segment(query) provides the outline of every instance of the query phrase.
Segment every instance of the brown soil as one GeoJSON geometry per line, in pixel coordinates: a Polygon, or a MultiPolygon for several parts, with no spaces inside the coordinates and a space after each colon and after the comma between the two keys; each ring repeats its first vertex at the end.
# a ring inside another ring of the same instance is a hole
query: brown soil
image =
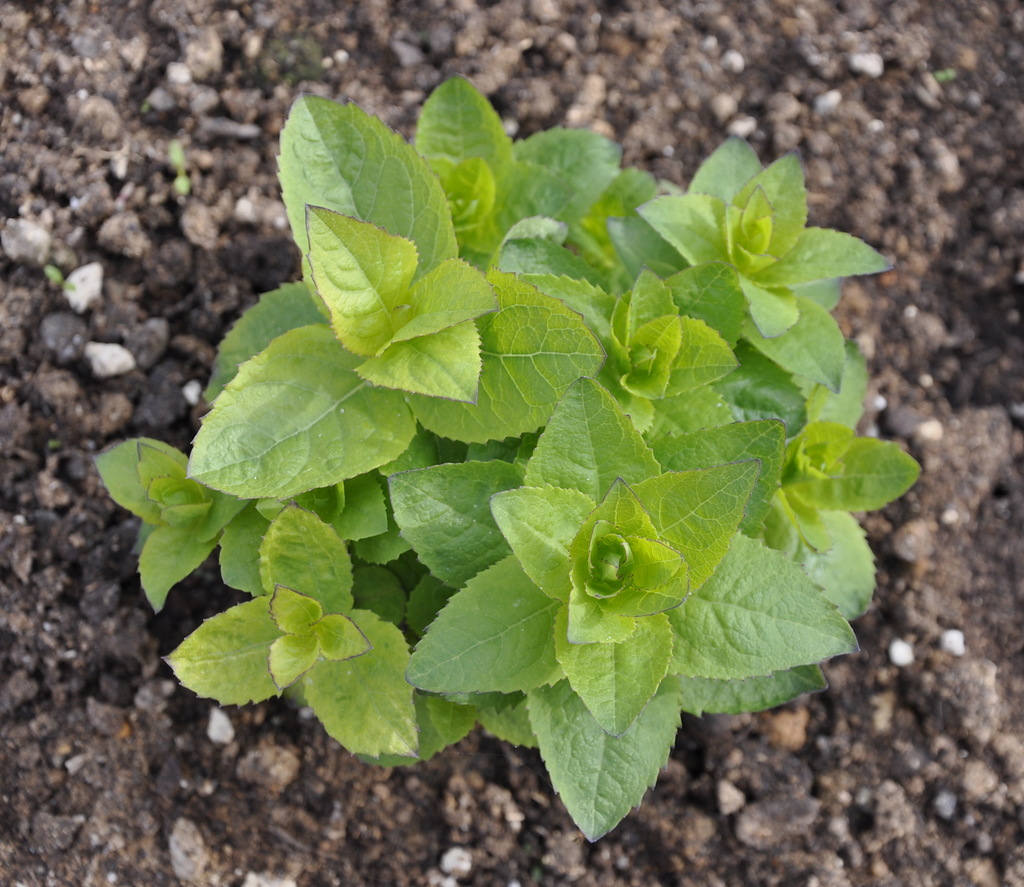
{"type": "Polygon", "coordinates": [[[503,0],[328,2],[166,0],[0,2],[0,210],[10,247],[0,259],[0,877],[4,885],[402,885],[980,885],[1024,885],[1024,634],[1022,423],[1024,419],[1024,9],[1014,0],[710,0],[706,2],[503,0]],[[625,145],[626,160],[682,184],[729,130],[746,132],[765,161],[796,147],[805,158],[815,224],[846,229],[885,250],[897,270],[847,287],[841,320],[871,358],[873,423],[924,462],[923,478],[903,501],[866,521],[881,566],[876,603],[856,625],[863,652],[827,666],[830,690],[763,716],[686,718],[667,769],[643,806],[602,842],[585,844],[550,789],[537,756],[478,734],[417,769],[376,770],[352,760],[311,721],[282,702],[227,712],[235,735],[226,745],[207,738],[212,705],[175,686],[161,658],[202,619],[234,600],[210,564],[172,595],[166,611],[153,617],[140,593],[130,552],[135,526],[104,495],[90,457],[125,436],[150,435],[186,447],[200,416],[182,392],[188,382],[206,382],[216,342],[257,294],[298,273],[275,183],[275,140],[293,97],[302,90],[355,100],[407,134],[429,89],[454,72],[469,75],[522,134],[562,122],[599,128],[625,145]],[[48,260],[66,270],[97,260],[106,272],[102,299],[78,316],[39,267],[48,260]],[[97,379],[82,351],[86,341],[124,343],[138,365],[125,375],[97,379]],[[173,191],[168,140],[185,145],[193,188],[186,198],[173,191]],[[939,647],[943,630],[962,629],[967,651],[960,658],[939,647]],[[897,668],[887,654],[892,639],[911,643],[916,661],[897,668]],[[35,256],[21,218],[50,235],[35,256]],[[470,868],[452,870],[451,847],[468,850],[470,868]]]}

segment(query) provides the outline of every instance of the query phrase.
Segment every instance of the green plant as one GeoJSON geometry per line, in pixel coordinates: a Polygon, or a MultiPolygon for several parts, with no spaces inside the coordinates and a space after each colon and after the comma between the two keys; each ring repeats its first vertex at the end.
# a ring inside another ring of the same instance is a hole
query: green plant
{"type": "Polygon", "coordinates": [[[187,197],[191,192],[192,185],[188,170],[186,156],[181,142],[173,138],[168,144],[168,163],[175,173],[173,184],[176,193],[182,197],[187,197]]]}
{"type": "Polygon", "coordinates": [[[613,827],[653,784],[674,742],[681,713],[761,710],[826,685],[818,663],[857,648],[849,622],[871,601],[873,558],[852,512],[879,507],[911,486],[919,467],[893,444],[855,435],[867,379],[864,361],[828,313],[839,298],[838,277],[884,270],[887,261],[852,236],[807,226],[807,200],[800,163],[792,154],[763,169],[749,145],[730,139],[701,166],[687,193],[668,193],[642,170],[620,168],[618,147],[590,131],[555,129],[513,143],[488,102],[463,79],[442,84],[424,106],[414,148],[358,107],[307,96],[296,101],[281,136],[280,177],[293,235],[304,257],[304,279],[268,293],[238,321],[222,343],[206,395],[213,403],[188,457],[155,440],[126,441],[97,458],[111,496],[142,518],[140,574],[152,606],[218,547],[223,581],[252,597],[205,622],[168,657],[180,681],[201,695],[235,705],[290,692],[312,708],[332,737],[366,759],[392,765],[429,757],[480,723],[498,737],[539,748],[555,787],[583,832],[593,840],[613,827]]]}

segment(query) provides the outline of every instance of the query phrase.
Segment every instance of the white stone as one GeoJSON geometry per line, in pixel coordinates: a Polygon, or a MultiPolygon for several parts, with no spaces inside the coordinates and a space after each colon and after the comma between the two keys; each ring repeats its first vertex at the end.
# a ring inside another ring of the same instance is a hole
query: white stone
{"type": "Polygon", "coordinates": [[[208,739],[216,744],[227,745],[235,739],[235,732],[229,716],[221,709],[215,707],[210,710],[207,732],[208,739]]]}
{"type": "Polygon", "coordinates": [[[241,887],[296,887],[297,882],[293,878],[287,877],[277,877],[265,874],[259,874],[252,872],[248,872],[241,887]]]}
{"type": "Polygon", "coordinates": [[[814,99],[813,106],[815,113],[821,116],[826,116],[834,112],[838,107],[842,100],[842,93],[837,89],[832,89],[818,96],[814,99]]]}
{"type": "Polygon", "coordinates": [[[912,646],[902,639],[895,639],[889,644],[888,655],[891,662],[898,667],[903,667],[908,666],[913,663],[915,658],[912,646]]]}
{"type": "MultiPolygon", "coordinates": [[[[921,442],[938,442],[944,437],[944,431],[942,423],[938,419],[932,418],[926,420],[920,424],[914,432],[913,436],[916,441],[921,442]]],[[[930,387],[926,385],[923,387],[930,387]]]]}
{"type": "Polygon", "coordinates": [[[111,343],[88,342],[85,347],[84,353],[94,376],[100,379],[110,378],[125,374],[135,369],[136,365],[135,359],[131,352],[120,344],[111,343]]]}
{"type": "Polygon", "coordinates": [[[0,244],[8,258],[14,262],[22,262],[39,266],[44,265],[49,255],[52,243],[51,235],[43,226],[26,219],[10,219],[0,235],[0,244]]]}
{"type": "Polygon", "coordinates": [[[181,62],[172,62],[167,66],[166,73],[167,82],[173,85],[183,86],[192,83],[192,73],[188,66],[181,62]]]}
{"type": "Polygon", "coordinates": [[[191,380],[182,387],[182,393],[187,403],[191,406],[197,406],[201,399],[203,388],[202,383],[197,380],[191,380]]]}
{"type": "Polygon", "coordinates": [[[102,264],[98,262],[93,262],[75,269],[67,276],[64,287],[64,295],[72,310],[80,314],[87,310],[90,306],[100,299],[103,287],[104,271],[102,264]]]}
{"type": "Polygon", "coordinates": [[[737,118],[730,123],[727,130],[730,135],[746,138],[753,134],[757,128],[757,122],[755,118],[745,115],[737,118]]]}
{"type": "Polygon", "coordinates": [[[884,72],[884,60],[880,54],[873,52],[858,52],[849,54],[847,61],[850,71],[855,74],[862,74],[874,79],[881,77],[884,72]]]}
{"type": "Polygon", "coordinates": [[[469,875],[472,869],[472,857],[469,851],[463,847],[456,846],[449,849],[443,854],[440,863],[441,870],[445,873],[458,877],[464,877],[469,875]]]}
{"type": "Polygon", "coordinates": [[[964,633],[957,629],[948,629],[942,633],[939,644],[940,649],[957,657],[961,657],[965,655],[966,650],[964,633]]]}
{"type": "Polygon", "coordinates": [[[729,50],[723,54],[721,65],[723,69],[727,72],[735,74],[741,73],[745,67],[745,60],[741,53],[735,50],[729,50]]]}

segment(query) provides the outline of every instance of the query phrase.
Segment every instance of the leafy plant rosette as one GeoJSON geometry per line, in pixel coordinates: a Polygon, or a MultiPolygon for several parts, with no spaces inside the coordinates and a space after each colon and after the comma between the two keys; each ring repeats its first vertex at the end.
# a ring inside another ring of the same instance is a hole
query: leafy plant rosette
{"type": "Polygon", "coordinates": [[[143,589],[156,610],[173,587],[217,549],[223,581],[251,597],[206,621],[167,658],[182,684],[225,705],[257,702],[288,691],[311,708],[331,736],[353,753],[388,766],[424,759],[465,736],[476,723],[509,742],[537,747],[569,812],[589,839],[608,833],[641,800],[672,748],[681,713],[756,711],[826,686],[819,663],[858,647],[849,622],[868,606],[874,587],[874,559],[853,513],[880,507],[909,489],[920,469],[893,444],[855,435],[867,381],[864,359],[832,319],[841,277],[883,271],[887,260],[850,235],[808,226],[802,165],[792,153],[764,168],[746,142],[732,138],[705,160],[685,193],[620,164],[619,147],[593,132],[556,128],[513,143],[489,102],[463,79],[438,88],[423,107],[414,147],[357,107],[307,95],[296,101],[281,136],[280,181],[305,276],[263,296],[224,337],[206,396],[212,403],[188,457],[154,439],[129,440],[99,455],[97,465],[113,498],[142,519],[139,566],[143,589]]]}

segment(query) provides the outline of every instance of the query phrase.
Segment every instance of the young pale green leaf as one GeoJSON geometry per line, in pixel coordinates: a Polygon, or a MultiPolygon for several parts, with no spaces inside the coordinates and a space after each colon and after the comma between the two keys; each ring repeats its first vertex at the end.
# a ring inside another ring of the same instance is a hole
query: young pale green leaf
{"type": "Polygon", "coordinates": [[[785,288],[770,289],[760,285],[744,275],[740,275],[739,280],[741,289],[748,302],[751,317],[758,331],[765,337],[780,336],[795,325],[799,319],[800,310],[794,294],[785,288]]]}
{"type": "Polygon", "coordinates": [[[211,403],[236,374],[238,366],[267,347],[274,338],[292,329],[311,324],[322,323],[325,319],[318,308],[310,290],[304,282],[285,283],[277,289],[266,293],[236,321],[219,345],[212,375],[202,396],[211,403]]]}
{"type": "Polygon", "coordinates": [[[306,95],[295,101],[281,135],[281,152],[278,163],[282,192],[294,238],[304,256],[309,248],[306,230],[306,205],[320,206],[374,224],[396,236],[408,238],[415,243],[419,256],[418,275],[422,276],[446,259],[456,257],[458,249],[447,200],[436,176],[415,149],[375,117],[370,116],[353,104],[342,105],[321,97],[306,95]]]}
{"type": "Polygon", "coordinates": [[[406,552],[411,550],[411,545],[402,537],[389,507],[388,514],[388,526],[385,533],[356,541],[353,545],[353,553],[355,557],[370,564],[375,564],[379,565],[390,564],[406,552]]]}
{"type": "Polygon", "coordinates": [[[666,615],[658,614],[636,620],[636,632],[628,639],[618,643],[573,644],[568,641],[566,612],[563,608],[556,623],[555,646],[556,656],[570,684],[603,730],[614,736],[620,736],[627,731],[651,699],[667,673],[672,651],[673,633],[666,615]]]}
{"type": "Polygon", "coordinates": [[[647,510],[661,537],[683,554],[689,569],[690,589],[700,588],[714,572],[730,546],[730,541],[744,515],[744,511],[760,471],[760,463],[752,460],[700,470],[666,473],[634,485],[634,491],[647,510]]]}
{"type": "Polygon", "coordinates": [[[744,337],[756,348],[784,369],[826,386],[831,392],[838,393],[842,382],[846,360],[844,337],[838,325],[829,312],[810,299],[796,297],[800,314],[797,323],[778,337],[764,338],[753,324],[747,324],[744,337]]]}
{"type": "Polygon", "coordinates": [[[407,294],[408,305],[405,309],[408,315],[404,324],[395,334],[392,341],[404,341],[436,333],[497,310],[498,303],[491,287],[482,273],[463,261],[453,259],[444,262],[418,282],[407,294]]]}
{"type": "Polygon", "coordinates": [[[473,705],[456,703],[440,697],[416,694],[414,698],[419,735],[418,753],[416,759],[395,755],[384,755],[377,757],[359,756],[364,763],[389,767],[412,766],[429,759],[448,746],[459,741],[467,735],[475,724],[477,711],[473,705]]]}
{"type": "Polygon", "coordinates": [[[804,396],[791,375],[747,344],[741,342],[735,352],[741,366],[728,376],[716,383],[714,387],[730,405],[734,418],[739,421],[749,421],[763,419],[780,419],[785,423],[788,437],[794,437],[807,422],[804,396]]]}
{"type": "Polygon", "coordinates": [[[206,559],[216,546],[216,539],[201,541],[196,539],[190,527],[157,526],[147,537],[139,557],[139,570],[142,587],[154,611],[159,612],[163,607],[170,588],[198,568],[206,559]]]}
{"type": "Polygon", "coordinates": [[[653,443],[654,452],[665,471],[684,471],[709,468],[727,463],[755,459],[760,462],[760,471],[739,529],[750,535],[757,535],[771,506],[772,497],[779,486],[785,448],[786,426],[779,420],[763,420],[753,422],[730,423],[687,434],[671,435],[661,438],[653,443]]]}
{"type": "Polygon", "coordinates": [[[638,212],[654,229],[692,265],[708,262],[729,261],[729,253],[725,238],[725,204],[718,198],[702,194],[691,193],[686,195],[659,197],[639,208],[638,212]]]}
{"type": "Polygon", "coordinates": [[[510,556],[479,574],[451,598],[415,649],[406,676],[411,684],[423,690],[445,693],[493,691],[505,692],[524,691],[559,679],[561,675],[555,656],[554,623],[559,604],[542,593],[526,575],[516,560],[510,556]]]}
{"type": "Polygon", "coordinates": [[[281,691],[292,685],[316,663],[319,652],[319,643],[316,635],[283,635],[275,640],[270,647],[268,657],[268,668],[275,686],[281,691]]]}
{"type": "Polygon", "coordinates": [[[513,745],[530,748],[537,748],[537,741],[531,727],[525,698],[522,698],[517,704],[497,709],[480,709],[478,713],[478,721],[484,729],[498,738],[513,745]]]}
{"type": "Polygon", "coordinates": [[[548,595],[563,601],[567,600],[571,584],[569,547],[586,517],[597,506],[594,501],[580,491],[549,487],[523,487],[494,495],[490,501],[491,512],[499,528],[529,577],[548,595]]]}
{"type": "Polygon", "coordinates": [[[369,640],[349,616],[338,613],[331,613],[323,616],[311,629],[319,644],[319,649],[324,658],[331,661],[341,661],[354,658],[368,652],[372,648],[369,640]]]}
{"type": "Polygon", "coordinates": [[[686,433],[731,422],[734,418],[733,411],[722,396],[713,388],[709,387],[650,402],[652,415],[644,428],[645,437],[650,440],[657,440],[666,435],[674,433],[686,433]]]}
{"type": "Polygon", "coordinates": [[[791,152],[773,163],[750,179],[731,201],[740,206],[748,206],[755,192],[760,190],[770,206],[772,226],[770,239],[763,251],[777,258],[784,256],[795,244],[805,228],[808,216],[807,195],[802,165],[796,152],[791,152]]]}
{"type": "Polygon", "coordinates": [[[678,676],[682,692],[682,709],[698,717],[705,713],[736,714],[761,711],[781,705],[805,693],[816,692],[826,689],[827,685],[819,665],[806,665],[768,675],[736,680],[717,680],[704,678],[678,676]]]}
{"type": "Polygon", "coordinates": [[[200,696],[213,698],[223,705],[239,705],[263,700],[279,694],[268,668],[269,648],[281,634],[269,615],[269,601],[265,598],[248,601],[206,620],[166,658],[180,682],[200,696]]]}
{"type": "Polygon", "coordinates": [[[354,354],[372,356],[380,352],[409,320],[412,314],[409,289],[418,263],[416,247],[410,240],[393,235],[374,225],[318,207],[309,206],[307,216],[309,247],[308,258],[317,292],[329,311],[332,328],[343,346],[354,354]]]}
{"type": "Polygon", "coordinates": [[[682,343],[671,371],[667,390],[669,395],[680,394],[703,387],[729,374],[739,365],[732,350],[722,337],[704,321],[684,316],[680,320],[682,332],[682,343]]]}
{"type": "Polygon", "coordinates": [[[569,595],[567,611],[567,625],[566,632],[569,642],[573,644],[616,644],[624,642],[635,635],[638,620],[635,616],[610,612],[606,602],[591,596],[584,588],[574,585],[569,595]]]}
{"type": "Polygon", "coordinates": [[[220,549],[219,560],[222,579],[228,586],[245,591],[254,596],[264,594],[265,590],[260,576],[259,561],[259,548],[270,522],[257,511],[255,505],[251,503],[228,524],[220,538],[220,549]]]}
{"type": "MultiPolygon", "coordinates": [[[[148,457],[162,452],[166,457],[182,460],[186,458],[172,447],[157,440],[146,438],[138,438],[125,441],[112,447],[95,457],[96,467],[112,499],[121,506],[151,524],[161,523],[161,505],[148,497],[148,485],[140,476],[140,464],[148,457]]],[[[147,477],[153,472],[144,472],[147,477]]]]}
{"type": "Polygon", "coordinates": [[[330,736],[351,752],[376,757],[385,753],[413,757],[417,754],[417,726],[412,687],[404,678],[409,659],[408,647],[400,629],[369,611],[355,610],[350,614],[373,648],[365,654],[340,661],[320,661],[302,678],[301,693],[330,736]]]}
{"type": "Polygon", "coordinates": [[[740,280],[734,267],[723,262],[709,262],[692,267],[671,275],[665,281],[680,314],[701,320],[717,331],[730,346],[734,346],[741,335],[743,321],[746,316],[746,300],[740,285],[740,280]]]}
{"type": "Polygon", "coordinates": [[[532,275],[548,275],[589,282],[596,286],[602,282],[604,276],[568,249],[550,239],[537,237],[525,238],[508,236],[503,243],[496,264],[500,270],[527,276],[527,281],[532,282],[532,275]]]}
{"type": "Polygon", "coordinates": [[[661,470],[653,454],[611,395],[593,379],[583,378],[576,381],[566,392],[552,414],[526,469],[526,485],[533,487],[548,485],[581,492],[596,502],[601,499],[618,477],[630,482],[637,482],[661,470]]]}
{"type": "Polygon", "coordinates": [[[482,158],[493,168],[499,169],[511,163],[513,158],[512,140],[506,133],[500,118],[488,100],[468,81],[458,76],[447,80],[434,90],[423,106],[417,125],[415,144],[417,151],[438,167],[453,167],[471,158],[482,158]]]}
{"type": "Polygon", "coordinates": [[[757,282],[763,286],[789,286],[827,278],[834,278],[877,273],[888,270],[891,266],[885,257],[856,237],[839,231],[811,227],[804,230],[792,248],[778,261],[757,275],[757,282]]]}
{"type": "Polygon", "coordinates": [[[667,614],[676,634],[671,672],[687,676],[726,680],[768,675],[781,670],[817,663],[830,657],[856,651],[857,643],[848,623],[798,565],[759,542],[738,534],[713,576],[689,597],[683,606],[667,614]]]}
{"type": "Polygon", "coordinates": [[[691,181],[688,191],[695,194],[706,194],[717,198],[727,203],[733,202],[733,199],[752,178],[762,172],[762,166],[752,147],[740,137],[731,137],[715,150],[700,166],[691,181]]]}
{"type": "Polygon", "coordinates": [[[500,309],[479,319],[483,361],[476,404],[467,404],[414,395],[408,399],[421,425],[439,435],[468,442],[517,437],[544,424],[561,395],[576,378],[597,374],[605,357],[602,347],[577,313],[510,275],[492,271],[489,279],[498,297],[500,309]]]}
{"type": "Polygon", "coordinates": [[[527,702],[531,725],[553,784],[574,821],[588,839],[594,842],[613,828],[641,801],[646,790],[654,785],[659,771],[666,762],[680,723],[679,711],[680,693],[676,681],[667,679],[627,733],[615,738],[604,731],[566,681],[531,691],[527,702]]]}
{"type": "Polygon", "coordinates": [[[206,417],[195,441],[189,465],[191,477],[206,485],[242,498],[287,497],[362,474],[398,456],[410,444],[416,425],[399,392],[369,387],[353,372],[360,359],[343,350],[327,326],[317,325],[295,329],[275,339],[261,354],[247,361],[206,417]]]}
{"type": "Polygon", "coordinates": [[[521,274],[521,279],[538,288],[541,292],[557,299],[566,305],[569,309],[583,317],[588,327],[602,343],[608,343],[611,337],[609,321],[616,299],[601,288],[585,280],[550,274],[531,274],[521,274]]]}
{"type": "Polygon", "coordinates": [[[807,386],[807,413],[809,422],[826,421],[838,423],[855,429],[864,413],[864,403],[867,391],[868,375],[865,360],[856,343],[851,340],[844,343],[845,359],[839,392],[832,392],[822,385],[807,386]]]}
{"type": "MultiPolygon", "coordinates": [[[[270,525],[260,546],[260,573],[264,591],[272,593],[281,586],[306,596],[324,611],[346,613],[352,608],[352,565],[346,546],[331,525],[325,523],[316,515],[296,507],[290,507],[283,510],[270,525]]],[[[282,626],[282,630],[298,633],[296,628],[282,626]]]]}
{"type": "Polygon", "coordinates": [[[808,480],[786,484],[787,489],[809,504],[819,509],[849,511],[868,511],[880,508],[902,495],[913,485],[920,473],[920,467],[914,459],[902,451],[895,443],[869,438],[858,438],[852,442],[842,457],[843,466],[840,476],[808,480]]]}
{"type": "Polygon", "coordinates": [[[284,633],[296,635],[310,635],[312,626],[323,616],[323,609],[319,601],[309,595],[298,592],[279,584],[273,591],[270,600],[270,615],[279,629],[284,633]]]}
{"type": "Polygon", "coordinates": [[[394,474],[389,479],[391,502],[402,535],[412,546],[421,562],[439,579],[456,588],[509,554],[509,549],[491,514],[490,499],[494,494],[520,486],[523,475],[521,468],[508,462],[495,461],[437,465],[423,469],[394,474]]]}

